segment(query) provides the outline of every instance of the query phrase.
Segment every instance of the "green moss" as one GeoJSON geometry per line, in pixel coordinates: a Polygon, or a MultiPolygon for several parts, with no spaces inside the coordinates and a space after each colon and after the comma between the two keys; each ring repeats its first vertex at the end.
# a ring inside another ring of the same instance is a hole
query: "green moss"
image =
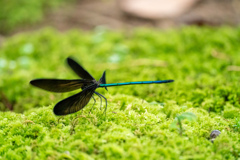
{"type": "Polygon", "coordinates": [[[240,109],[228,104],[225,104],[227,105],[223,107],[225,108],[223,112],[223,117],[226,118],[235,118],[239,117],[240,113],[240,109]]]}
{"type": "Polygon", "coordinates": [[[240,155],[239,122],[240,97],[238,64],[240,64],[240,50],[239,46],[240,38],[240,28],[203,28],[188,27],[177,30],[157,31],[141,29],[130,32],[114,32],[101,28],[89,33],[73,30],[63,34],[51,29],[46,29],[32,33],[20,34],[7,39],[3,44],[0,50],[0,107],[3,112],[0,113],[0,159],[181,159],[238,159],[240,155]],[[55,116],[52,111],[55,104],[62,99],[78,92],[60,94],[43,91],[29,85],[29,81],[35,78],[54,78],[73,79],[78,77],[63,63],[68,56],[74,56],[96,79],[100,78],[103,71],[107,70],[107,83],[147,80],[174,79],[174,83],[155,85],[139,85],[108,88],[109,92],[102,89],[97,90],[108,99],[107,118],[100,109],[100,99],[96,97],[97,102],[90,114],[89,112],[93,102],[91,101],[83,110],[71,115],[60,117],[55,116]],[[222,132],[213,143],[209,140],[211,131],[216,129],[222,132]],[[174,119],[185,116],[181,121],[183,131],[181,136],[178,129],[179,125],[174,119]],[[8,111],[8,104],[13,106],[13,112],[8,111]],[[189,115],[195,115],[196,119],[191,122],[189,115]],[[170,127],[175,123],[175,128],[170,127]]]}

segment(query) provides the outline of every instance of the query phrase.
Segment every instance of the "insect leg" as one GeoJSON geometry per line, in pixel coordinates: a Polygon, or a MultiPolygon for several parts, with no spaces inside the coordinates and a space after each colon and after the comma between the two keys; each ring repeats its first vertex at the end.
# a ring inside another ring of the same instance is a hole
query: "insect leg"
{"type": "Polygon", "coordinates": [[[96,92],[95,93],[100,99],[100,109],[101,111],[102,101],[102,97],[98,94],[100,93],[96,92]]]}
{"type": "Polygon", "coordinates": [[[104,112],[105,112],[105,116],[106,116],[107,104],[107,100],[104,96],[97,92],[95,92],[95,93],[105,99],[106,105],[104,112]]]}
{"type": "Polygon", "coordinates": [[[94,101],[94,102],[89,112],[89,114],[90,114],[92,110],[94,105],[95,105],[96,101],[93,95],[92,98],[94,101]]]}

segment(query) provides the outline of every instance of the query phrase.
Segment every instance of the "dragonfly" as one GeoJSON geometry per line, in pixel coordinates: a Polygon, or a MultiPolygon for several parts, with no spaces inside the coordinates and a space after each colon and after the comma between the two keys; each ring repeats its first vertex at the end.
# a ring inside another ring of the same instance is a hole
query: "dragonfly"
{"type": "Polygon", "coordinates": [[[83,109],[89,102],[92,98],[94,101],[94,103],[92,107],[95,105],[96,101],[94,97],[94,94],[98,96],[100,98],[101,102],[100,108],[102,104],[102,98],[105,100],[106,104],[105,110],[104,111],[106,116],[107,104],[107,98],[106,98],[101,94],[97,92],[96,91],[97,88],[105,88],[108,92],[107,87],[118,86],[129,85],[146,84],[169,83],[174,81],[175,80],[170,80],[148,81],[131,82],[117,83],[113,83],[107,84],[106,81],[106,71],[104,71],[101,77],[98,81],[89,73],[78,63],[73,59],[69,57],[66,59],[67,63],[70,67],[81,79],[73,79],[69,80],[63,79],[45,79],[45,78],[30,80],[30,84],[34,86],[42,89],[48,91],[61,93],[76,90],[81,88],[83,90],[82,91],[63,100],[59,102],[55,105],[53,110],[54,114],[59,116],[71,114],[83,109]]]}

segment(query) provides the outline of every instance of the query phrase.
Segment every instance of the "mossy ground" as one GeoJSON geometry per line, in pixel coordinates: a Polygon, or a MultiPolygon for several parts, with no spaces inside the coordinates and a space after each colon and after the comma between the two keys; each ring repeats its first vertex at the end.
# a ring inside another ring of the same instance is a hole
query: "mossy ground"
{"type": "Polygon", "coordinates": [[[163,31],[144,29],[126,32],[115,32],[102,28],[98,28],[92,32],[86,33],[74,30],[64,33],[60,33],[51,29],[46,29],[33,33],[20,34],[7,39],[0,48],[0,80],[1,100],[6,99],[14,106],[14,112],[7,111],[5,102],[0,101],[0,107],[3,112],[0,113],[0,158],[5,159],[238,159],[240,155],[240,90],[239,86],[240,78],[239,74],[240,54],[240,28],[223,27],[219,28],[204,28],[187,27],[179,29],[163,31]],[[95,78],[99,79],[103,71],[107,72],[107,83],[149,80],[175,79],[175,83],[163,84],[139,85],[108,88],[109,92],[102,89],[97,90],[108,99],[107,117],[100,108],[100,100],[96,96],[97,102],[90,114],[89,111],[93,102],[91,101],[83,110],[71,115],[60,117],[55,116],[52,111],[55,103],[79,91],[61,94],[47,92],[29,85],[29,81],[36,78],[51,78],[74,79],[78,77],[63,63],[68,56],[72,56],[80,62],[95,78]],[[188,119],[182,121],[182,136],[180,133],[179,124],[175,123],[177,116],[189,112],[195,115],[196,119],[192,121],[188,119]],[[221,130],[220,136],[215,139],[214,143],[210,142],[209,137],[211,130],[221,130]]]}

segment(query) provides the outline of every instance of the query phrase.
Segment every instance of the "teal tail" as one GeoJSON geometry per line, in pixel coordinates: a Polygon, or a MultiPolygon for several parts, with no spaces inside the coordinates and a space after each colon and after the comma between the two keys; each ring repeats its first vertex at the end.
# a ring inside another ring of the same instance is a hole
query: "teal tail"
{"type": "Polygon", "coordinates": [[[174,82],[174,80],[163,80],[159,81],[146,81],[132,82],[117,83],[105,84],[100,84],[99,87],[106,87],[104,88],[108,87],[117,86],[130,85],[145,84],[152,84],[163,83],[167,83],[174,82]]]}

